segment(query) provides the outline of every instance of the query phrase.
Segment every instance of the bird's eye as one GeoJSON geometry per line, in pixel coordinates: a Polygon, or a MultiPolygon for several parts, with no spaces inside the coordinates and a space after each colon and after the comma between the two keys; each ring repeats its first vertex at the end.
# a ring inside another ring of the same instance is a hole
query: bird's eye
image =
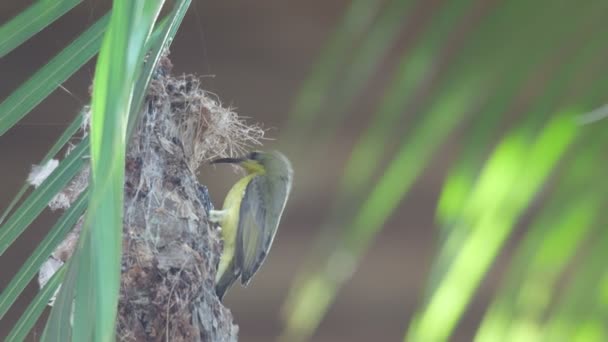
{"type": "Polygon", "coordinates": [[[251,160],[258,160],[260,156],[260,153],[258,152],[251,152],[249,157],[250,157],[251,160]]]}

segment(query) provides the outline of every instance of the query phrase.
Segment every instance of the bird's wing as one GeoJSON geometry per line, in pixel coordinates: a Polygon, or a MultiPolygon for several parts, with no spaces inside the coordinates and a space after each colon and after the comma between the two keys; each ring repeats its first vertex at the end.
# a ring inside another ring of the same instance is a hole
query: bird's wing
{"type": "Polygon", "coordinates": [[[242,272],[241,277],[242,284],[247,285],[255,273],[263,263],[272,244],[289,191],[290,184],[283,182],[272,182],[264,175],[254,177],[247,187],[241,205],[238,231],[237,236],[236,261],[242,272]]]}

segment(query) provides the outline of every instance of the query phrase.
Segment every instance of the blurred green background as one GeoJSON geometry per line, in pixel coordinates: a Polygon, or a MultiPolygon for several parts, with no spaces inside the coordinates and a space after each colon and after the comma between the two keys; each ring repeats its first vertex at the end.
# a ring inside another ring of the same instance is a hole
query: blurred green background
{"type": "MultiPolygon", "coordinates": [[[[294,162],[295,188],[268,260],[248,289],[234,287],[225,301],[234,313],[242,341],[372,341],[604,341],[608,339],[608,239],[602,214],[608,195],[604,181],[607,120],[598,120],[608,109],[601,108],[608,98],[606,23],[608,5],[603,1],[444,0],[258,1],[195,1],[170,50],[175,74],[194,73],[202,77],[203,86],[250,121],[262,123],[268,130],[264,149],[280,149],[294,162]]],[[[30,169],[88,100],[88,89],[94,69],[90,62],[0,140],[1,175],[0,208],[7,206],[30,169]]],[[[108,9],[109,1],[86,1],[0,61],[0,100],[8,94],[108,9]]],[[[0,260],[3,274],[12,275],[58,215],[47,212],[0,260]]],[[[201,182],[207,184],[217,206],[237,176],[207,166],[199,171],[201,182]]],[[[26,7],[27,3],[5,2],[0,3],[0,22],[4,22],[26,7]]],[[[1,338],[20,313],[13,310],[0,323],[1,338]]],[[[32,296],[38,289],[31,283],[24,297],[32,296]]],[[[0,288],[4,288],[11,277],[1,276],[0,288]]]]}

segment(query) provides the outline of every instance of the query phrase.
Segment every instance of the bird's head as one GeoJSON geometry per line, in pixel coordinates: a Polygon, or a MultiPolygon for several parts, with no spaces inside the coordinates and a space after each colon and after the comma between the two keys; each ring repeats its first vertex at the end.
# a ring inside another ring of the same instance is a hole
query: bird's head
{"type": "Polygon", "coordinates": [[[291,165],[287,158],[284,155],[277,151],[269,152],[253,151],[242,157],[236,158],[222,158],[212,161],[212,164],[223,163],[230,163],[239,165],[249,173],[275,175],[291,179],[292,170],[291,165]]]}

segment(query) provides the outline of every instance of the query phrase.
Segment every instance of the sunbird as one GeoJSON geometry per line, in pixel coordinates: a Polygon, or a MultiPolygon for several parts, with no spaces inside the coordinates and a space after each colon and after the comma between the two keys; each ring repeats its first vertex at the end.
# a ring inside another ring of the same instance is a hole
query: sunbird
{"type": "Polygon", "coordinates": [[[266,258],[271,247],[292,186],[293,171],[289,160],[279,152],[260,152],[256,151],[239,158],[223,158],[212,161],[213,164],[222,163],[228,163],[237,164],[245,170],[247,175],[238,181],[228,193],[225,199],[222,210],[210,210],[209,215],[209,221],[218,223],[221,228],[221,234],[224,242],[216,277],[216,292],[221,301],[227,290],[240,277],[242,285],[247,286],[266,258]]]}

